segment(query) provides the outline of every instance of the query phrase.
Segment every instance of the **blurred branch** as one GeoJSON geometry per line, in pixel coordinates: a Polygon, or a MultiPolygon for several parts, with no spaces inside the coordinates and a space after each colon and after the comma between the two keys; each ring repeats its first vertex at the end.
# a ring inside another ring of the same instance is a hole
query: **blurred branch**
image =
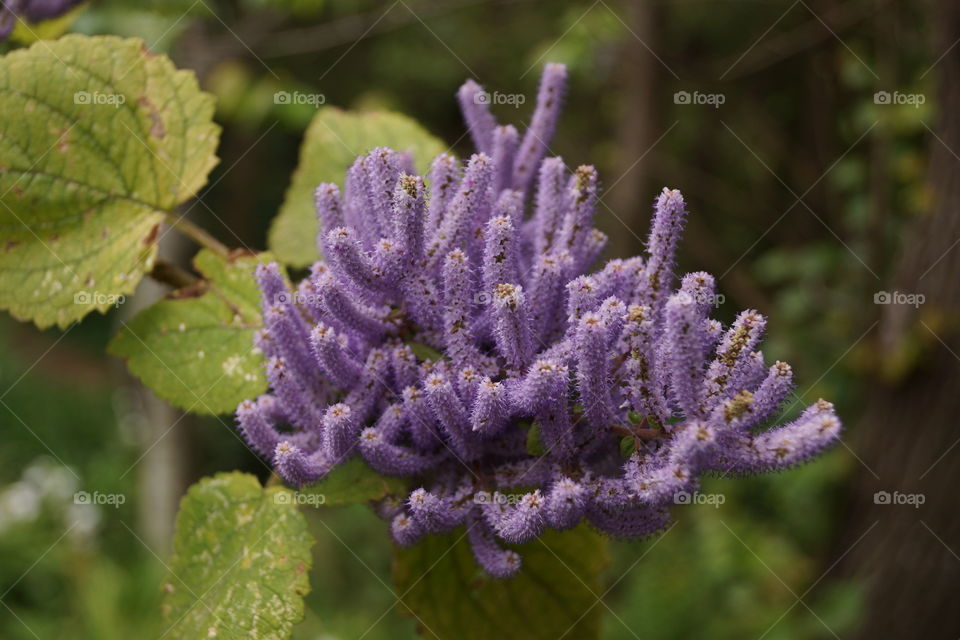
{"type": "MultiPolygon", "coordinates": [[[[741,264],[730,267],[737,258],[726,251],[724,246],[716,241],[715,237],[705,224],[702,216],[691,216],[685,236],[685,251],[695,257],[697,263],[718,277],[726,273],[718,287],[729,293],[733,298],[744,306],[760,310],[773,309],[773,303],[741,264]]],[[[693,165],[679,163],[665,153],[658,161],[659,168],[669,174],[686,176],[690,183],[687,192],[703,203],[742,203],[749,202],[753,210],[775,210],[773,202],[761,203],[761,192],[746,193],[734,188],[727,182],[693,165]]]]}
{"type": "MultiPolygon", "coordinates": [[[[960,398],[956,386],[960,348],[960,290],[956,283],[960,267],[960,252],[956,244],[960,236],[960,181],[956,180],[960,145],[960,83],[960,51],[954,48],[960,33],[960,5],[954,0],[938,0],[929,6],[929,21],[937,36],[931,58],[944,54],[937,64],[937,122],[931,126],[929,184],[934,196],[931,209],[915,219],[903,238],[890,289],[918,293],[925,297],[920,305],[891,304],[883,306],[881,330],[886,335],[904,335],[901,348],[909,344],[908,331],[933,347],[905,374],[892,381],[876,380],[866,405],[868,409],[850,443],[860,460],[872,470],[871,474],[860,473],[855,479],[852,508],[845,519],[846,530],[837,547],[845,548],[870,525],[879,523],[867,544],[856,545],[836,571],[868,585],[863,604],[864,615],[856,639],[960,637],[960,622],[953,599],[942,594],[955,593],[959,571],[955,549],[960,536],[960,520],[956,516],[956,487],[960,481],[960,458],[955,451],[960,398]],[[887,488],[924,497],[923,511],[916,515],[893,512],[874,498],[876,492],[887,488]]],[[[896,21],[896,15],[888,26],[880,21],[875,32],[880,39],[896,21]]],[[[882,344],[873,350],[890,358],[891,350],[882,344]]]]}
{"type": "Polygon", "coordinates": [[[158,258],[155,263],[153,268],[148,275],[159,283],[167,284],[176,289],[179,289],[193,285],[198,279],[191,274],[172,263],[162,258],[158,258]]]}
{"type": "Polygon", "coordinates": [[[883,5],[892,0],[878,0],[878,3],[864,3],[860,4],[844,3],[809,20],[789,31],[765,39],[740,60],[741,52],[720,60],[713,75],[719,76],[732,67],[736,68],[725,76],[725,80],[732,80],[761,71],[818,44],[851,27],[871,16],[883,5]]]}
{"type": "MultiPolygon", "coordinates": [[[[870,161],[869,202],[870,220],[867,237],[870,265],[884,265],[887,253],[887,231],[889,224],[892,195],[890,163],[892,142],[890,130],[885,123],[881,123],[872,136],[870,142],[870,161]]],[[[874,22],[874,53],[876,60],[875,64],[881,77],[890,82],[896,78],[899,52],[888,44],[889,39],[896,34],[897,24],[897,17],[894,11],[881,11],[882,4],[887,0],[873,0],[877,10],[874,22]]],[[[862,274],[865,279],[868,274],[862,274]]]]}
{"type": "MultiPolygon", "coordinates": [[[[122,393],[117,393],[115,407],[119,418],[129,422],[133,427],[141,454],[125,474],[135,478],[138,498],[135,502],[137,517],[135,529],[149,547],[162,556],[169,554],[180,499],[194,475],[192,453],[195,449],[191,434],[195,428],[194,418],[175,409],[141,384],[118,359],[113,369],[121,384],[122,393]]],[[[191,276],[173,265],[185,262],[192,251],[185,237],[177,234],[166,234],[160,241],[159,254],[151,275],[156,271],[163,272],[163,277],[175,281],[191,276]]],[[[152,279],[143,279],[135,294],[113,318],[114,330],[118,331],[133,319],[138,313],[162,299],[167,293],[166,287],[152,279]]]]}
{"type": "Polygon", "coordinates": [[[166,219],[168,223],[172,227],[198,244],[225,257],[229,255],[229,249],[223,244],[207,232],[184,217],[173,214],[167,214],[166,219]]]}
{"type": "Polygon", "coordinates": [[[723,282],[718,284],[718,288],[729,292],[741,305],[765,312],[772,310],[775,306],[763,290],[755,284],[755,280],[741,264],[730,267],[733,262],[730,255],[720,249],[714,234],[698,219],[692,218],[686,230],[685,239],[686,251],[697,257],[697,262],[705,265],[707,271],[717,274],[718,278],[723,277],[723,282]]]}
{"type": "MultiPolygon", "coordinates": [[[[174,56],[174,60],[186,60],[202,80],[217,63],[226,59],[250,56],[272,58],[318,52],[348,44],[354,44],[374,34],[384,33],[411,24],[466,8],[488,3],[492,0],[452,0],[432,2],[418,7],[410,0],[408,4],[398,7],[382,8],[336,18],[312,26],[282,30],[277,28],[284,20],[283,14],[270,11],[258,11],[247,14],[234,25],[217,33],[211,33],[219,24],[215,21],[197,21],[181,36],[174,56]]],[[[499,0],[498,4],[514,4],[533,0],[499,0]]],[[[261,64],[270,69],[261,59],[261,64]]]]}
{"type": "MultiPolygon", "coordinates": [[[[655,163],[656,143],[662,134],[657,127],[658,115],[655,110],[656,83],[660,66],[647,48],[657,49],[657,40],[663,23],[662,12],[653,7],[649,0],[629,0],[622,7],[626,27],[632,37],[624,38],[619,57],[620,65],[618,82],[621,96],[618,107],[616,173],[619,177],[608,192],[612,206],[629,228],[643,228],[646,215],[646,197],[649,169],[655,163]]],[[[616,256],[629,256],[639,250],[638,241],[630,234],[610,234],[609,254],[616,256]]]]}
{"type": "Polygon", "coordinates": [[[404,6],[395,11],[396,5],[385,10],[381,7],[361,14],[353,14],[308,27],[273,32],[265,44],[262,54],[268,57],[277,57],[315,52],[361,41],[370,35],[387,32],[415,22],[453,12],[464,8],[486,4],[491,0],[464,0],[454,1],[448,0],[415,7],[404,6]]]}

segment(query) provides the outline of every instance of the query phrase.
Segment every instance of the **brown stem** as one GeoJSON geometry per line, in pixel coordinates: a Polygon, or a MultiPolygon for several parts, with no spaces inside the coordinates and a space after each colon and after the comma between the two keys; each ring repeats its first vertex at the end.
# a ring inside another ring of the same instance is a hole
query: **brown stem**
{"type": "Polygon", "coordinates": [[[206,231],[191,222],[182,216],[176,216],[173,214],[167,214],[166,219],[171,226],[193,240],[198,244],[215,252],[224,257],[229,257],[230,252],[228,247],[215,238],[206,231]]]}
{"type": "Polygon", "coordinates": [[[167,284],[177,289],[179,289],[190,286],[196,283],[198,279],[186,271],[175,265],[163,259],[157,259],[152,269],[148,275],[155,280],[161,283],[167,284]]]}
{"type": "Polygon", "coordinates": [[[634,437],[641,439],[648,440],[668,437],[668,434],[664,431],[652,428],[630,427],[623,425],[616,425],[612,427],[612,431],[619,435],[634,437]]]}

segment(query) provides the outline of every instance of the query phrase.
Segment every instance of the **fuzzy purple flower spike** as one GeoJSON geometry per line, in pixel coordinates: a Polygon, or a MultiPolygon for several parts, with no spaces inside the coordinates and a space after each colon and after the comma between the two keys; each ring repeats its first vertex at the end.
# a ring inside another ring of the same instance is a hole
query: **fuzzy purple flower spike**
{"type": "Polygon", "coordinates": [[[794,374],[787,363],[766,364],[759,348],[766,321],[757,311],[743,311],[728,328],[709,318],[716,283],[708,273],[690,273],[678,282],[672,270],[688,207],[679,191],[665,188],[656,199],[646,256],[612,261],[590,274],[607,238],[592,227],[600,191],[594,167],[567,168],[560,158],[545,158],[565,92],[566,70],[561,64],[546,66],[530,128],[522,134],[495,121],[480,86],[469,80],[457,94],[478,152],[463,163],[444,153],[433,161],[427,179],[414,175],[409,156],[384,148],[373,149],[350,167],[344,189],[324,183],[315,191],[323,260],[294,291],[275,264],[258,269],[265,325],[255,342],[267,357],[270,392],[239,405],[238,428],[253,449],[271,461],[284,480],[296,486],[315,482],[344,461],[359,455],[378,473],[408,478],[412,490],[402,507],[381,510],[398,545],[409,546],[425,536],[467,527],[475,559],[494,578],[508,578],[522,568],[522,554],[504,545],[527,543],[547,529],[566,530],[585,520],[613,537],[642,537],[665,527],[676,495],[695,491],[702,474],[773,472],[805,462],[836,442],[842,428],[831,404],[820,399],[787,425],[769,426],[791,392],[794,374]],[[439,359],[418,360],[410,346],[426,345],[442,355],[439,359]]]}

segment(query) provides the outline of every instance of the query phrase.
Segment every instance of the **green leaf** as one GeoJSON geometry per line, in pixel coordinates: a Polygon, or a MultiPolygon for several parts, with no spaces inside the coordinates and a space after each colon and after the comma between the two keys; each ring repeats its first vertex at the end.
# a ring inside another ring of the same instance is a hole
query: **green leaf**
{"type": "Polygon", "coordinates": [[[266,391],[262,353],[253,345],[254,332],[262,325],[259,303],[259,293],[254,274],[255,265],[273,260],[269,254],[249,255],[227,259],[203,249],[194,259],[195,266],[207,279],[143,310],[113,338],[108,347],[109,353],[126,359],[130,371],[159,396],[176,406],[196,413],[217,414],[232,412],[242,400],[255,397],[266,391]]]}
{"type": "Polygon", "coordinates": [[[376,500],[403,492],[406,486],[405,482],[398,478],[385,477],[373,471],[361,459],[355,458],[350,461],[334,469],[318,483],[300,490],[301,494],[323,495],[324,506],[337,506],[353,504],[376,500]]]}
{"type": "Polygon", "coordinates": [[[597,637],[601,610],[599,574],[608,561],[605,540],[583,524],[576,529],[565,532],[550,531],[536,541],[515,548],[521,555],[524,564],[516,577],[505,580],[492,579],[479,569],[472,556],[467,539],[462,529],[448,536],[430,536],[412,547],[395,551],[394,577],[404,605],[416,615],[422,636],[437,640],[487,640],[491,638],[534,640],[555,640],[560,637],[587,640],[597,637]]]}
{"type": "Polygon", "coordinates": [[[526,448],[526,452],[532,456],[542,456],[546,455],[547,451],[542,439],[541,428],[538,423],[532,423],[527,431],[526,448]]]}
{"type": "Polygon", "coordinates": [[[419,342],[411,341],[406,343],[408,345],[417,359],[422,361],[437,362],[441,361],[445,358],[439,351],[428,345],[419,342]]]}
{"type": "Polygon", "coordinates": [[[165,585],[164,614],[170,630],[164,638],[194,640],[200,638],[281,640],[289,637],[293,625],[303,618],[303,597],[309,592],[308,573],[311,566],[311,538],[304,518],[297,510],[290,490],[280,487],[262,488],[254,476],[236,472],[218,474],[191,487],[182,501],[177,519],[171,573],[165,585]]]}
{"type": "Polygon", "coordinates": [[[412,154],[418,170],[425,171],[433,157],[443,152],[447,147],[412,120],[400,114],[378,111],[351,113],[332,107],[321,107],[307,129],[300,151],[299,165],[294,174],[278,216],[273,220],[268,239],[268,247],[282,262],[298,267],[309,265],[319,257],[316,245],[318,227],[314,206],[314,191],[320,182],[331,182],[342,186],[346,171],[358,156],[375,147],[386,146],[398,151],[406,151],[412,154]]]}
{"type": "Polygon", "coordinates": [[[213,98],[199,90],[194,73],[176,70],[168,58],[148,52],[141,40],[70,35],[55,41],[42,41],[0,57],[0,307],[43,328],[53,324],[64,327],[95,309],[104,313],[132,292],[155,258],[161,221],[202,186],[215,163],[219,128],[212,122],[213,98]]]}
{"type": "Polygon", "coordinates": [[[10,37],[12,41],[26,45],[31,44],[39,40],[52,40],[58,38],[67,31],[80,13],[85,10],[87,4],[83,3],[61,15],[53,18],[34,23],[28,23],[21,18],[17,20],[10,37]]]}

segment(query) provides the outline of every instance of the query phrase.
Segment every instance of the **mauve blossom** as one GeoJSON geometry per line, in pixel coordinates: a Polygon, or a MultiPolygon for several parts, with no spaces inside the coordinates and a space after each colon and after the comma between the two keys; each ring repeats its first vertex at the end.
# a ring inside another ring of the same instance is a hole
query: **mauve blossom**
{"type": "Polygon", "coordinates": [[[708,316],[716,297],[714,278],[702,271],[677,279],[672,269],[688,208],[680,191],[666,188],[657,196],[645,255],[594,267],[607,238],[592,227],[600,190],[596,169],[585,165],[570,171],[560,158],[545,158],[565,91],[566,70],[560,65],[547,65],[530,129],[523,134],[495,122],[480,86],[469,80],[457,94],[478,153],[461,163],[446,153],[433,160],[427,179],[416,176],[409,155],[378,147],[358,159],[349,170],[344,191],[325,183],[315,190],[323,260],[314,265],[306,281],[291,290],[276,264],[258,268],[265,324],[255,342],[266,355],[270,392],[237,408],[240,432],[254,450],[272,460],[278,473],[293,486],[315,482],[346,459],[361,455],[376,472],[408,478],[412,491],[403,505],[381,510],[398,545],[412,545],[425,535],[467,526],[475,558],[492,577],[507,578],[523,566],[520,554],[501,545],[528,542],[548,528],[569,529],[584,520],[615,537],[642,537],[665,527],[677,493],[695,491],[704,472],[752,473],[785,469],[817,455],[836,441],[842,428],[831,404],[821,399],[788,424],[768,427],[792,389],[793,371],[782,361],[767,367],[759,346],[767,322],[756,310],[743,311],[727,329],[708,316]],[[410,345],[431,347],[442,358],[419,360],[410,345]]]}

